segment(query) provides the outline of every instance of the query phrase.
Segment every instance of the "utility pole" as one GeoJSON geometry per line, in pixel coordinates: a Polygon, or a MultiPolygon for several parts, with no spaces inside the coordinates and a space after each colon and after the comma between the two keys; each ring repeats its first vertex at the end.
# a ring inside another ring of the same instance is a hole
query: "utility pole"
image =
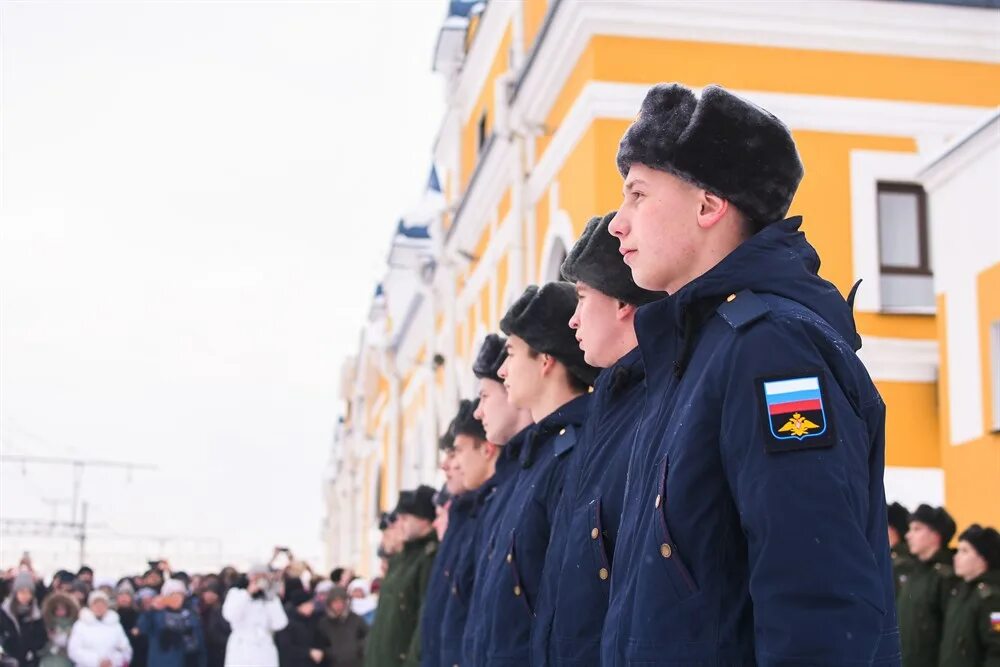
{"type": "Polygon", "coordinates": [[[88,504],[85,500],[82,505],[82,518],[79,527],[79,532],[78,536],[79,544],[79,557],[80,567],[84,566],[86,562],[86,550],[87,528],[87,522],[88,504]]]}
{"type": "MultiPolygon", "coordinates": [[[[72,467],[73,482],[72,509],[72,520],[67,523],[54,521],[46,523],[50,534],[58,528],[68,529],[78,542],[80,565],[84,565],[86,556],[88,503],[84,501],[81,509],[81,491],[83,475],[87,467],[117,468],[127,470],[130,475],[133,470],[157,470],[156,466],[152,465],[123,461],[19,455],[0,455],[0,462],[62,466],[72,467]]],[[[7,520],[0,522],[7,529],[16,528],[27,530],[41,531],[45,529],[46,522],[27,520],[7,520]]]]}
{"type": "Polygon", "coordinates": [[[93,467],[125,469],[130,473],[135,470],[157,470],[157,466],[146,464],[123,461],[92,459],[69,458],[23,455],[0,455],[0,462],[64,466],[72,467],[73,480],[72,513],[71,523],[77,524],[83,475],[87,467],[93,467]]]}

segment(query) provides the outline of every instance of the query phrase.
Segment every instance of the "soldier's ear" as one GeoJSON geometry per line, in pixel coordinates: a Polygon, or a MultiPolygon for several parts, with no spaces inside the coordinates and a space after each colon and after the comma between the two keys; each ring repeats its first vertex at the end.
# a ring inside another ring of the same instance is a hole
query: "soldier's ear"
{"type": "Polygon", "coordinates": [[[638,307],[619,300],[616,315],[618,320],[623,322],[629,320],[635,313],[638,307]]]}

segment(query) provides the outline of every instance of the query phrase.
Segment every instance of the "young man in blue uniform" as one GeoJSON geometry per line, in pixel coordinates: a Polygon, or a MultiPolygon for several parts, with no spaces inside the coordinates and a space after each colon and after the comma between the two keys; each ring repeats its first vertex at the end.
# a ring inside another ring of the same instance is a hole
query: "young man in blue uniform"
{"type": "Polygon", "coordinates": [[[475,529],[471,520],[474,495],[467,492],[462,473],[458,465],[458,449],[460,445],[467,446],[469,440],[484,441],[485,435],[480,422],[473,417],[476,406],[473,401],[461,400],[457,413],[440,442],[447,443],[446,456],[441,466],[446,474],[446,493],[450,495],[445,511],[448,516],[438,515],[446,527],[433,566],[421,618],[421,667],[452,666],[455,662],[446,662],[441,658],[445,647],[442,643],[444,616],[454,585],[453,580],[456,563],[464,546],[475,529]]]}
{"type": "Polygon", "coordinates": [[[522,435],[516,470],[485,551],[477,557],[485,560],[477,570],[476,592],[485,603],[470,611],[470,619],[475,618],[477,638],[472,655],[465,655],[465,663],[483,667],[528,665],[530,634],[545,558],[568,459],[587,414],[590,388],[597,371],[585,362],[568,323],[576,307],[576,292],[571,284],[557,281],[540,287],[530,285],[501,320],[501,328],[507,335],[507,357],[497,374],[504,380],[510,403],[530,411],[534,424],[522,435]]]}
{"type": "Polygon", "coordinates": [[[553,666],[599,665],[600,659],[600,634],[607,608],[614,546],[618,531],[627,466],[644,398],[644,374],[633,325],[636,308],[666,295],[637,287],[618,253],[618,242],[607,230],[615,212],[590,220],[560,269],[564,278],[575,284],[578,297],[577,307],[569,322],[587,363],[603,369],[596,382],[584,433],[569,464],[566,481],[548,551],[532,640],[532,666],[553,666]]]}
{"type": "Polygon", "coordinates": [[[490,334],[485,337],[473,366],[473,372],[479,381],[479,401],[473,416],[481,422],[488,441],[497,444],[500,449],[493,474],[474,494],[473,519],[475,526],[472,540],[462,560],[457,576],[466,585],[460,591],[460,597],[466,608],[462,610],[456,606],[445,613],[464,613],[466,617],[462,638],[461,660],[454,660],[453,664],[477,664],[472,657],[482,650],[488,634],[483,626],[488,616],[481,611],[492,604],[478,584],[492,559],[492,546],[495,542],[494,534],[499,524],[499,518],[514,485],[522,445],[532,425],[531,412],[513,405],[508,399],[507,391],[498,372],[507,357],[506,338],[497,334],[490,334]]]}
{"type": "Polygon", "coordinates": [[[699,664],[891,665],[900,662],[883,484],[885,405],[855,351],[861,346],[849,304],[831,284],[818,276],[819,257],[800,230],[801,218],[783,219],[804,172],[789,129],[770,113],[714,85],[699,95],[677,83],[651,88],[637,118],[622,138],[617,158],[625,198],[609,228],[637,285],[670,295],[638,310],[635,328],[647,376],[647,397],[628,473],[608,614],[601,643],[604,666],[699,664]]]}
{"type": "Polygon", "coordinates": [[[448,559],[444,574],[448,589],[442,616],[437,629],[440,645],[440,665],[447,667],[462,663],[462,643],[474,581],[475,557],[473,547],[476,534],[476,504],[477,492],[494,474],[500,448],[487,440],[481,423],[475,416],[479,402],[475,401],[463,401],[458,414],[449,429],[455,436],[455,456],[453,462],[457,474],[462,480],[464,491],[453,503],[451,521],[459,524],[449,526],[448,559]]]}

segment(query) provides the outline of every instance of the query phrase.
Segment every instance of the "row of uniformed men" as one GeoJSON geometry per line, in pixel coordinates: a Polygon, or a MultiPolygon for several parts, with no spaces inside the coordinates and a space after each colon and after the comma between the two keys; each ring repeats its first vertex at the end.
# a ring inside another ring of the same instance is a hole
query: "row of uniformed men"
{"type": "Polygon", "coordinates": [[[1000,534],[993,528],[973,524],[959,535],[956,551],[948,546],[956,532],[956,523],[944,508],[921,505],[911,514],[899,502],[888,506],[888,533],[895,577],[903,658],[905,667],[1000,667],[1000,534]]]}
{"type": "Polygon", "coordinates": [[[818,275],[819,257],[800,230],[801,218],[784,218],[804,171],[788,128],[768,112],[714,85],[697,94],[678,83],[651,88],[617,151],[624,198],[617,212],[590,221],[561,268],[565,281],[527,288],[499,322],[503,335],[488,335],[473,366],[480,385],[477,404],[465,403],[452,424],[454,472],[465,491],[451,502],[444,544],[437,550],[410,533],[406,549],[435,555],[420,624],[399,630],[398,614],[410,613],[428,567],[404,583],[405,565],[390,566],[369,645],[369,665],[553,666],[815,664],[899,664],[900,658],[883,484],[885,406],[855,352],[860,345],[849,300],[818,275]]]}

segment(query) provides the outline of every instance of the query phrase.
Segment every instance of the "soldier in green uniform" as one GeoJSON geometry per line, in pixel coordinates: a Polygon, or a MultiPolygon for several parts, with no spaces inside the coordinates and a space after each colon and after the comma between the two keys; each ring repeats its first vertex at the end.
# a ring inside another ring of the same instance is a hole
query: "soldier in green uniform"
{"type": "Polygon", "coordinates": [[[888,538],[890,547],[896,594],[898,598],[901,581],[911,573],[915,560],[910,552],[904,537],[907,534],[910,514],[906,507],[897,502],[887,506],[888,526],[888,538]]]}
{"type": "Polygon", "coordinates": [[[955,522],[945,509],[922,504],[911,516],[906,540],[915,560],[911,572],[900,577],[897,604],[903,667],[937,667],[945,608],[954,579],[952,555],[948,545],[956,530],[955,522]]]}
{"type": "Polygon", "coordinates": [[[984,528],[974,524],[960,535],[957,552],[954,557],[954,571],[960,580],[952,586],[945,614],[939,661],[940,667],[1000,667],[1000,534],[991,527],[984,528]]]}
{"type": "Polygon", "coordinates": [[[398,528],[403,540],[402,550],[390,563],[389,571],[382,583],[377,611],[368,641],[364,667],[415,667],[420,664],[419,622],[428,582],[438,544],[438,540],[432,524],[436,514],[433,498],[436,492],[432,487],[422,485],[415,490],[402,492],[396,510],[398,528]]]}

